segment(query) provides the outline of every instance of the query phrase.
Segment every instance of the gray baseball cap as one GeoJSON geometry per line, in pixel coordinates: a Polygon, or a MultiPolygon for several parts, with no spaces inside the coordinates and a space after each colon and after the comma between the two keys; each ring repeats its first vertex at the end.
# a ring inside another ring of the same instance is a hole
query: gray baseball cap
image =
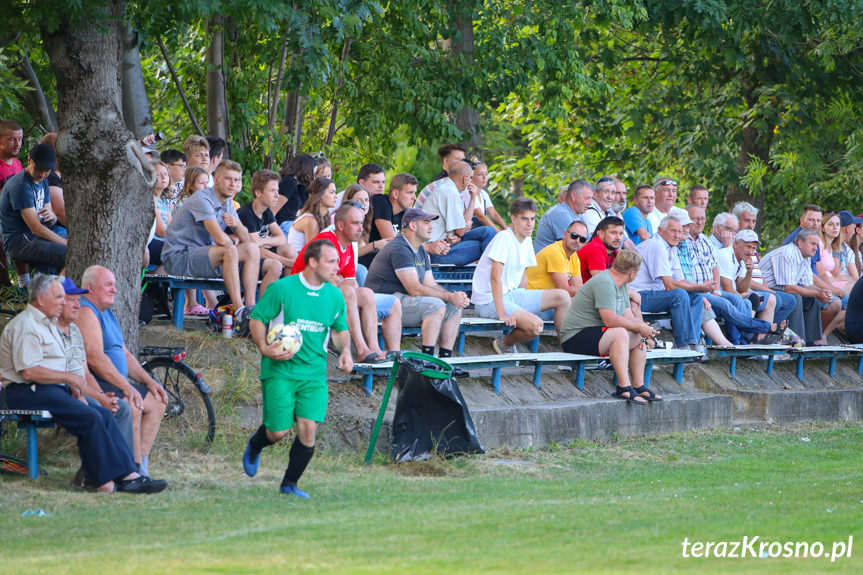
{"type": "Polygon", "coordinates": [[[750,229],[738,231],[734,239],[735,242],[739,241],[746,242],[755,242],[761,245],[761,243],[758,237],[757,233],[750,229]]]}
{"type": "Polygon", "coordinates": [[[437,215],[433,215],[419,208],[411,208],[406,210],[402,218],[402,228],[406,227],[411,222],[421,220],[435,220],[440,217],[437,215]]]}

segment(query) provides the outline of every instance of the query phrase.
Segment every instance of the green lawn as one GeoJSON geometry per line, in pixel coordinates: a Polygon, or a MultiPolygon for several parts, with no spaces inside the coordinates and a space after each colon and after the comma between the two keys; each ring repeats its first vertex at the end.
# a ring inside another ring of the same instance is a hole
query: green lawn
{"type": "Polygon", "coordinates": [[[239,438],[218,453],[183,455],[163,447],[152,471],[171,480],[170,491],[158,496],[99,496],[67,488],[74,461],[48,454],[50,475],[36,482],[4,476],[0,488],[0,554],[4,573],[509,573],[690,573],[860,573],[863,568],[863,542],[847,557],[831,563],[829,558],[682,558],[682,541],[730,541],[759,536],[761,541],[824,543],[829,553],[833,542],[859,538],[863,519],[863,423],[673,435],[561,446],[539,451],[500,451],[481,457],[396,466],[380,462],[364,468],[357,457],[316,456],[301,485],[313,495],[310,501],[289,500],[275,493],[287,455],[286,449],[266,451],[258,478],[246,479],[239,466],[239,438]],[[44,509],[52,517],[21,517],[26,509],[44,509]]]}

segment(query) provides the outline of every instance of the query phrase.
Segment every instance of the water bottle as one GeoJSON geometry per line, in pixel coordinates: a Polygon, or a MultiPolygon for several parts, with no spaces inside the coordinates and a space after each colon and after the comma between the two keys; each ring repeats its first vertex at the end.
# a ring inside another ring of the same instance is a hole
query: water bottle
{"type": "Polygon", "coordinates": [[[225,313],[221,319],[221,329],[222,337],[227,338],[232,338],[233,334],[233,315],[229,313],[225,313]]]}

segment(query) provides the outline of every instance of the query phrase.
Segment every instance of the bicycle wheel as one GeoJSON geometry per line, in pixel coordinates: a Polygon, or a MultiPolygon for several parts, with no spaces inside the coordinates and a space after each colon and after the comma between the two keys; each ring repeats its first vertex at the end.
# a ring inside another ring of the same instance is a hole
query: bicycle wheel
{"type": "Polygon", "coordinates": [[[204,437],[208,443],[212,442],[215,434],[216,426],[215,414],[208,390],[196,372],[184,363],[169,357],[154,357],[142,365],[166,390],[168,397],[165,419],[177,433],[197,437],[204,437]]]}

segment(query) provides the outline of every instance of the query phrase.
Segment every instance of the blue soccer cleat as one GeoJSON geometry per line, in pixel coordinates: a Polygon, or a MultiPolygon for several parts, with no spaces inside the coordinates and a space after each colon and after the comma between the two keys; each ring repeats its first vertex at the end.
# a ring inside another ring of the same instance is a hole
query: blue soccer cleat
{"type": "Polygon", "coordinates": [[[253,460],[251,456],[251,445],[247,444],[242,460],[244,472],[250,477],[254,477],[257,473],[260,462],[260,451],[253,460]]]}
{"type": "Polygon", "coordinates": [[[281,493],[287,495],[294,495],[298,497],[303,499],[310,498],[309,494],[301,490],[294,484],[290,484],[281,487],[280,490],[281,493]]]}

